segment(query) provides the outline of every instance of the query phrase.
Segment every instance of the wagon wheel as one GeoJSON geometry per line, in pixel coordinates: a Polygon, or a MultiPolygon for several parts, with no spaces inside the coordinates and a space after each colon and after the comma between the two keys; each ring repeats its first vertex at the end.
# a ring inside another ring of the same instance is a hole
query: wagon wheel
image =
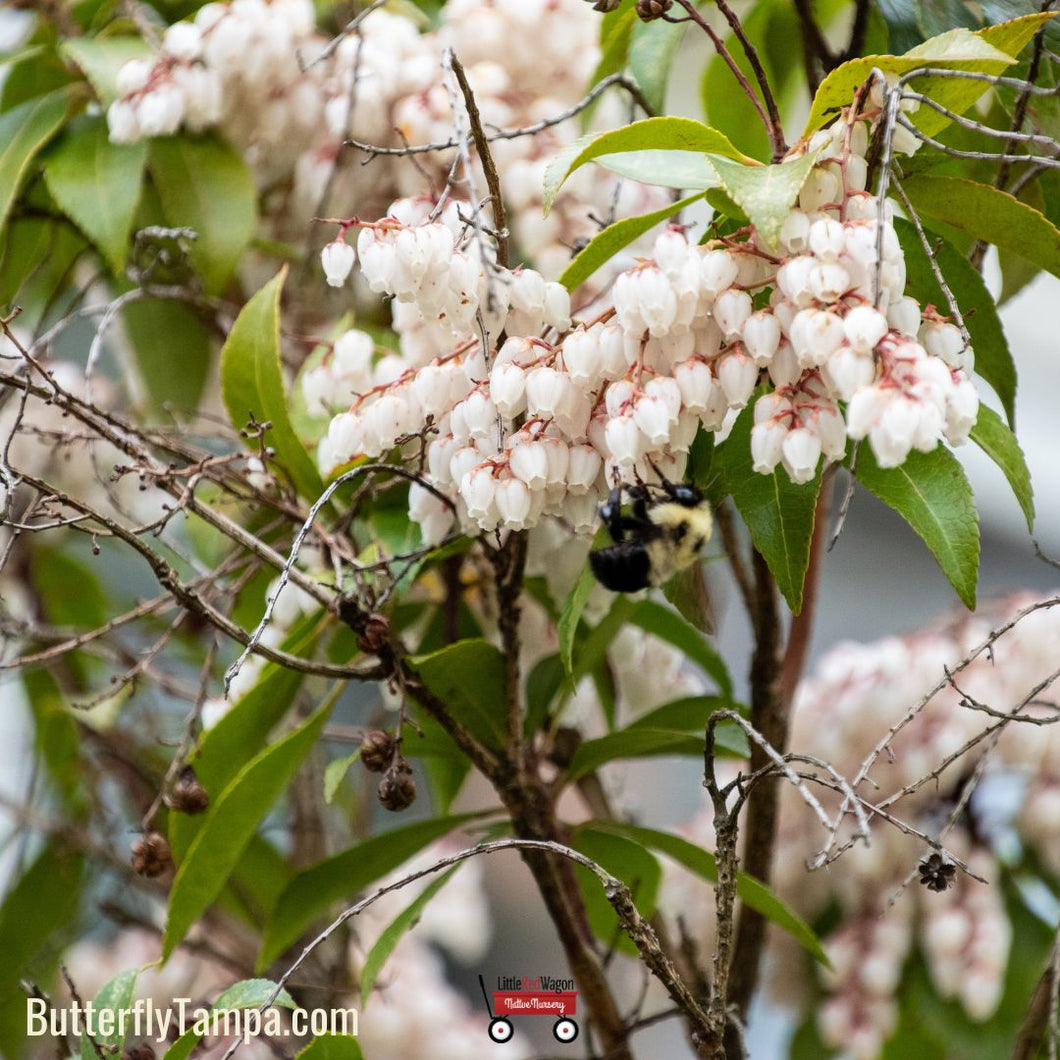
{"type": "Polygon", "coordinates": [[[514,1034],[514,1030],[511,1021],[502,1017],[498,1017],[491,1020],[488,1026],[488,1034],[491,1040],[497,1043],[505,1043],[511,1040],[514,1034]]]}
{"type": "Polygon", "coordinates": [[[565,1044],[573,1042],[578,1037],[579,1031],[578,1024],[572,1019],[568,1017],[560,1017],[553,1026],[553,1034],[557,1041],[565,1044]]]}

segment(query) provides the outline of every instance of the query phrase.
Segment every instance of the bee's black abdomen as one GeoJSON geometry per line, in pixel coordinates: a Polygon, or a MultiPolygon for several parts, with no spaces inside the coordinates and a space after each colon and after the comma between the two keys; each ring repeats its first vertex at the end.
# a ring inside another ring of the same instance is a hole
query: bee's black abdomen
{"type": "Polygon", "coordinates": [[[592,573],[603,586],[611,591],[631,593],[647,588],[650,584],[651,567],[649,555],[643,541],[630,539],[589,553],[589,562],[592,573]]]}

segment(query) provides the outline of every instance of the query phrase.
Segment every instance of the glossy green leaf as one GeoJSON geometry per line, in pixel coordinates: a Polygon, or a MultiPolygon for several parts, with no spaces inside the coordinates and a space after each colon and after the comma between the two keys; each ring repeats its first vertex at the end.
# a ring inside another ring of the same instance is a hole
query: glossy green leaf
{"type": "Polygon", "coordinates": [[[460,640],[432,654],[409,657],[409,664],[430,691],[441,700],[456,719],[466,725],[477,738],[493,746],[500,746],[505,736],[504,659],[502,653],[493,645],[481,639],[460,640]]]}
{"type": "Polygon", "coordinates": [[[159,194],[167,224],[195,229],[196,239],[191,243],[190,254],[209,293],[220,293],[233,275],[255,230],[257,217],[257,194],[252,175],[240,154],[226,142],[209,136],[192,139],[183,135],[152,140],[150,144],[150,170],[159,194]]]}
{"type": "Polygon", "coordinates": [[[278,462],[286,469],[302,496],[314,501],[325,489],[315,464],[291,427],[286,408],[286,391],[281,367],[279,329],[280,297],[286,274],[286,266],[251,298],[243,308],[230,332],[221,354],[221,375],[222,395],[233,425],[241,429],[252,415],[258,423],[269,421],[272,426],[266,436],[267,442],[276,450],[278,462]]]}
{"type": "MultiPolygon", "coordinates": [[[[612,761],[661,756],[689,756],[703,758],[705,743],[704,732],[692,733],[686,730],[674,730],[650,728],[646,726],[631,726],[582,743],[575,752],[569,767],[570,780],[575,780],[596,770],[612,761]]],[[[734,757],[745,758],[749,752],[746,738],[741,730],[728,723],[718,728],[716,742],[718,750],[734,757]]]]}
{"type": "Polygon", "coordinates": [[[857,452],[856,477],[872,493],[903,517],[929,548],[963,603],[971,610],[975,607],[979,560],[979,522],[971,488],[961,466],[952,453],[941,445],[930,453],[912,451],[899,468],[880,469],[869,446],[862,445],[857,452]]]}
{"type": "Polygon", "coordinates": [[[639,21],[633,28],[628,54],[628,67],[651,109],[657,113],[665,109],[667,83],[673,67],[673,59],[687,28],[687,22],[673,23],[662,20],[647,22],[639,21]]]}
{"type": "Polygon", "coordinates": [[[584,249],[580,251],[563,272],[558,280],[571,292],[627,245],[657,225],[678,213],[686,207],[702,198],[700,193],[679,200],[651,213],[618,221],[605,228],[595,236],[584,249]]]}
{"type": "Polygon", "coordinates": [[[267,748],[244,766],[212,805],[201,829],[195,837],[178,869],[169,897],[169,907],[163,942],[163,957],[167,958],[184,938],[188,930],[217,897],[258,825],[275,801],[287,787],[319,736],[334,704],[333,694],[300,726],[283,739],[267,748]]]}
{"type": "Polygon", "coordinates": [[[142,176],[147,157],[147,143],[115,144],[110,142],[105,118],[81,118],[68,125],[61,138],[44,155],[44,177],[49,191],[61,208],[98,248],[114,273],[123,274],[129,237],[140,198],[142,176]]]}
{"type": "Polygon", "coordinates": [[[65,91],[59,90],[48,95],[32,99],[0,115],[0,232],[2,232],[15,197],[35,157],[59,130],[67,111],[69,97],[65,91]]]}
{"type": "Polygon", "coordinates": [[[360,974],[361,1006],[366,1006],[379,974],[401,940],[418,922],[424,910],[437,893],[445,886],[460,867],[459,863],[430,881],[424,889],[383,931],[367,955],[360,974]]]}
{"type": "Polygon", "coordinates": [[[314,1040],[297,1054],[295,1060],[363,1060],[363,1055],[358,1041],[354,1036],[335,1034],[318,1035],[314,1040]]]}
{"type": "Polygon", "coordinates": [[[785,471],[779,467],[767,476],[753,471],[749,441],[754,411],[749,405],[739,416],[727,440],[719,450],[726,488],[749,530],[754,545],[764,558],[791,610],[797,614],[802,606],[804,580],[809,563],[810,545],[814,529],[816,504],[821,485],[820,469],[811,482],[799,485],[792,483],[785,471]]]}
{"type": "Polygon", "coordinates": [[[119,1014],[131,1012],[139,971],[135,968],[121,972],[102,987],[93,1000],[93,1007],[97,1014],[107,1011],[114,1014],[106,1018],[114,1021],[114,1032],[110,1034],[97,1034],[94,1039],[83,1032],[81,1036],[81,1057],[90,1060],[97,1055],[96,1046],[103,1050],[105,1055],[112,1053],[121,1055],[126,1035],[122,1031],[129,1023],[129,1016],[123,1017],[119,1014]]]}
{"type": "MultiPolygon", "coordinates": [[[[672,859],[712,884],[717,882],[716,860],[713,854],[679,836],[657,830],[617,821],[594,821],[594,829],[621,834],[672,859]]],[[[737,878],[737,894],[741,901],[793,936],[814,958],[827,967],[830,963],[819,938],[804,920],[762,883],[741,871],[737,878]]]]}
{"type": "MultiPolygon", "coordinates": [[[[661,877],[661,868],[656,858],[641,844],[616,831],[597,829],[593,824],[578,827],[572,836],[570,846],[590,858],[624,883],[631,891],[638,911],[648,919],[654,914],[661,877]]],[[[574,870],[578,878],[590,925],[597,936],[605,945],[630,955],[637,954],[636,948],[621,927],[614,910],[601,887],[599,878],[582,866],[575,865],[574,870]]]]}
{"type": "Polygon", "coordinates": [[[128,302],[122,307],[121,318],[131,346],[136,369],[146,398],[151,408],[164,414],[168,406],[183,419],[190,418],[199,405],[209,372],[214,348],[209,331],[190,306],[174,300],[144,298],[128,302]]]}
{"type": "Polygon", "coordinates": [[[1033,531],[1035,512],[1033,489],[1029,472],[1023,452],[1015,435],[997,413],[984,404],[980,404],[977,421],[969,436],[1001,469],[1009,483],[1025,517],[1029,531],[1033,531]]]}
{"type": "MultiPolygon", "coordinates": [[[[950,244],[928,232],[929,241],[935,250],[936,262],[962,312],[974,352],[976,373],[989,383],[998,395],[1009,419],[1013,423],[1016,386],[1016,369],[995,304],[978,271],[950,244]]],[[[949,314],[949,305],[913,224],[901,218],[896,218],[894,224],[905,258],[907,274],[906,292],[917,299],[923,306],[934,304],[941,313],[949,314]]]]}
{"type": "Polygon", "coordinates": [[[573,674],[573,653],[575,637],[582,614],[596,584],[595,579],[588,564],[581,572],[577,581],[565,600],[557,626],[560,659],[568,676],[573,674]]]}
{"type": "Polygon", "coordinates": [[[628,621],[639,626],[647,632],[666,641],[681,651],[689,661],[701,667],[715,682],[725,698],[731,699],[733,691],[731,679],[724,661],[707,641],[701,632],[676,611],[655,600],[646,599],[637,603],[628,621]]]}
{"type": "Polygon", "coordinates": [[[816,159],[816,151],[770,166],[749,166],[736,163],[726,158],[711,155],[707,160],[715,170],[724,191],[756,227],[769,247],[776,246],[782,224],[789,214],[816,159]]]}
{"type": "MultiPolygon", "coordinates": [[[[276,983],[266,979],[251,979],[238,982],[223,992],[211,1007],[211,1011],[216,1012],[259,1008],[269,1002],[276,989],[276,983]]],[[[165,1053],[164,1060],[187,1060],[192,1054],[202,1037],[193,1027],[185,1032],[165,1053]]],[[[298,1007],[286,990],[281,990],[271,1006],[292,1009],[298,1007]]]]}
{"type": "Polygon", "coordinates": [[[672,189],[699,191],[715,188],[718,183],[718,178],[706,155],[690,151],[645,149],[626,153],[604,155],[592,160],[598,165],[620,176],[640,183],[672,189]]]}
{"type": "MultiPolygon", "coordinates": [[[[848,61],[830,72],[818,88],[803,135],[807,137],[837,114],[839,109],[851,103],[857,90],[876,68],[887,74],[905,74],[922,67],[935,67],[996,75],[1004,71],[1033,36],[1041,22],[1052,16],[1037,14],[975,32],[959,28],[922,43],[902,56],[870,55],[848,61]]],[[[912,85],[917,90],[931,97],[958,114],[971,106],[987,88],[984,82],[925,76],[912,85]]],[[[949,123],[947,118],[929,108],[921,108],[915,119],[918,126],[931,136],[949,123]]]]}
{"type": "Polygon", "coordinates": [[[301,871],[293,878],[280,897],[266,927],[257,964],[259,970],[267,967],[317,921],[327,915],[336,902],[351,900],[368,886],[398,867],[429,844],[476,818],[475,813],[414,822],[366,839],[301,871]]]}
{"type": "Polygon", "coordinates": [[[1056,276],[1060,276],[1060,232],[1042,213],[1005,192],[988,185],[961,178],[920,174],[904,182],[903,186],[911,202],[918,212],[966,232],[973,237],[1018,254],[1056,276]]]}
{"type": "Polygon", "coordinates": [[[325,801],[330,805],[334,800],[349,769],[360,758],[360,747],[350,755],[330,761],[325,769],[323,783],[325,801]]]}
{"type": "Polygon", "coordinates": [[[546,212],[550,210],[558,191],[570,174],[589,162],[606,155],[651,150],[683,151],[702,154],[707,152],[757,165],[754,161],[743,156],[724,135],[706,125],[690,119],[674,117],[659,117],[642,120],[608,132],[591,134],[566,147],[553,158],[546,171],[544,205],[546,212]]]}
{"type": "Polygon", "coordinates": [[[119,36],[93,37],[82,36],[69,38],[63,42],[60,49],[64,58],[82,70],[102,104],[108,105],[118,98],[117,79],[118,72],[130,59],[152,59],[156,56],[150,45],[139,36],[119,36]]]}

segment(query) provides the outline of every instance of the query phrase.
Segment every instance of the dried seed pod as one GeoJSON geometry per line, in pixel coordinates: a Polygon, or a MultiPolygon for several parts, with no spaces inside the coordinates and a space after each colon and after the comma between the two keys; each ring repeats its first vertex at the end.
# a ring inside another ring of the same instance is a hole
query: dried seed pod
{"type": "Polygon", "coordinates": [[[956,872],[956,867],[953,863],[945,861],[938,852],[934,852],[919,863],[920,883],[935,892],[941,892],[946,890],[952,885],[956,872]]]}
{"type": "Polygon", "coordinates": [[[387,772],[381,780],[378,787],[378,797],[384,807],[394,812],[400,812],[412,805],[416,797],[416,786],[410,765],[404,758],[400,758],[387,772]]]}
{"type": "Polygon", "coordinates": [[[191,815],[201,814],[208,809],[210,801],[208,793],[199,781],[193,768],[189,765],[183,768],[166,799],[166,804],[171,808],[179,812],[191,815]]]}
{"type": "Polygon", "coordinates": [[[145,833],[131,845],[131,863],[136,873],[147,878],[156,878],[172,867],[172,856],[168,842],[162,834],[156,831],[150,831],[145,833]]]}
{"type": "Polygon", "coordinates": [[[364,624],[357,636],[357,645],[360,650],[368,654],[378,654],[389,643],[390,635],[390,623],[386,617],[378,613],[372,613],[365,619],[364,624]]]}
{"type": "Polygon", "coordinates": [[[639,18],[644,21],[651,21],[662,17],[668,12],[672,5],[672,0],[637,0],[636,7],[636,12],[639,18]]]}
{"type": "Polygon", "coordinates": [[[365,768],[371,772],[380,773],[386,772],[393,762],[396,746],[395,738],[390,734],[382,730],[367,731],[362,739],[360,759],[365,768]]]}

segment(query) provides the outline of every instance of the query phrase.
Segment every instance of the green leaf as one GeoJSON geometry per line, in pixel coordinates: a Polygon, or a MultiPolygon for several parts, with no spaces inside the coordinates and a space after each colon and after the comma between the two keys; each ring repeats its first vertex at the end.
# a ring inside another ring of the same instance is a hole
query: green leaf
{"type": "Polygon", "coordinates": [[[330,761],[325,769],[323,784],[325,802],[330,805],[334,799],[348,770],[360,757],[361,749],[357,748],[351,755],[330,761]]]}
{"type": "MultiPolygon", "coordinates": [[[[701,84],[701,97],[707,122],[725,133],[739,147],[756,158],[769,158],[771,151],[769,136],[754,105],[737,83],[729,66],[720,56],[714,56],[706,65],[701,84]]],[[[791,62],[791,41],[799,39],[801,31],[795,6],[785,0],[757,0],[741,19],[744,33],[756,49],[772,91],[783,112],[785,91],[793,85],[800,75],[799,64],[791,62]]],[[[756,84],[753,70],[742,47],[732,34],[724,42],[729,53],[750,84],[756,84]]],[[[827,26],[828,14],[818,9],[818,22],[827,26]]]]}
{"type": "Polygon", "coordinates": [[[431,654],[409,657],[408,662],[429,690],[444,703],[455,718],[465,724],[477,738],[494,747],[501,746],[505,736],[504,657],[495,646],[481,639],[467,639],[459,641],[431,654]]]}
{"type": "MultiPolygon", "coordinates": [[[[640,843],[618,832],[584,824],[575,831],[570,842],[571,847],[590,858],[624,883],[632,892],[635,904],[642,916],[649,918],[654,914],[661,876],[661,868],[656,858],[640,843]]],[[[636,955],[636,948],[620,926],[617,916],[601,887],[599,878],[583,866],[575,865],[575,873],[578,878],[590,925],[596,935],[608,946],[614,945],[620,952],[636,955]]]]}
{"type": "Polygon", "coordinates": [[[131,301],[122,306],[121,317],[131,346],[136,369],[150,407],[157,412],[165,412],[168,405],[188,417],[198,408],[210,367],[213,348],[210,333],[192,308],[175,300],[146,298],[131,301]]]}
{"type": "MultiPolygon", "coordinates": [[[[706,737],[702,731],[696,734],[685,731],[658,729],[637,725],[583,742],[575,752],[569,767],[569,777],[572,781],[593,772],[605,764],[617,760],[663,756],[690,756],[703,758],[706,737]]],[[[716,745],[719,750],[739,758],[747,757],[749,750],[743,731],[727,723],[717,730],[716,745]]]]}
{"type": "MultiPolygon", "coordinates": [[[[617,11],[604,16],[601,23],[600,59],[589,83],[592,87],[607,77],[622,70],[626,64],[634,28],[639,22],[635,9],[631,7],[624,11],[617,11]]],[[[595,107],[590,107],[582,118],[584,128],[595,107]]]]}
{"type": "Polygon", "coordinates": [[[809,562],[810,544],[814,529],[816,504],[821,485],[820,469],[812,481],[801,485],[793,484],[784,470],[778,467],[772,474],[764,475],[753,471],[750,447],[750,433],[753,420],[753,408],[749,405],[740,414],[728,438],[719,450],[726,489],[730,494],[750,533],[754,545],[764,558],[791,610],[797,614],[802,606],[804,580],[809,562]]]}
{"type": "MultiPolygon", "coordinates": [[[[995,304],[979,273],[958,250],[944,240],[937,244],[935,251],[937,264],[962,311],[974,351],[976,372],[994,388],[1011,423],[1014,419],[1014,407],[1016,388],[1016,370],[995,304]]],[[[913,224],[901,218],[895,218],[894,224],[905,258],[907,274],[906,292],[916,298],[923,306],[933,304],[943,313],[949,313],[948,302],[939,284],[913,224]]],[[[934,248],[938,238],[929,232],[928,237],[934,248]]]]}
{"type": "MultiPolygon", "coordinates": [[[[250,979],[236,983],[221,994],[210,1008],[214,1012],[259,1008],[267,1003],[276,989],[276,983],[266,979],[250,979]]],[[[164,1060],[187,1060],[192,1054],[202,1037],[193,1027],[184,1033],[165,1053],[164,1060]]],[[[281,990],[271,1005],[292,1009],[298,1007],[286,990],[281,990]]]]}
{"type": "MultiPolygon", "coordinates": [[[[972,33],[965,29],[956,29],[924,42],[902,56],[872,55],[850,60],[831,71],[818,88],[803,135],[807,137],[831,119],[840,108],[851,103],[858,87],[866,81],[874,68],[888,74],[902,75],[923,67],[935,67],[998,75],[1006,69],[1034,34],[1043,20],[1053,16],[1036,14],[972,33]]],[[[986,90],[985,82],[926,76],[911,86],[958,114],[971,106],[986,90]]],[[[945,126],[949,119],[929,108],[920,108],[925,113],[916,115],[916,124],[931,136],[945,126]]]]}
{"type": "Polygon", "coordinates": [[[163,958],[168,958],[190,927],[218,896],[261,820],[289,783],[321,733],[336,698],[333,694],[298,728],[281,740],[263,751],[243,767],[213,805],[178,869],[170,894],[168,914],[163,941],[163,958]]]}
{"type": "Polygon", "coordinates": [[[281,366],[279,329],[280,297],[287,271],[286,266],[243,307],[230,332],[221,354],[221,376],[222,396],[234,427],[241,428],[251,415],[259,423],[269,421],[272,425],[266,437],[303,497],[315,500],[323,491],[324,487],[314,462],[293,431],[286,410],[286,393],[281,366]]]}
{"type": "Polygon", "coordinates": [[[702,198],[702,192],[679,200],[651,213],[618,221],[603,229],[575,257],[560,276],[559,282],[572,291],[623,248],[656,225],[678,213],[686,207],[702,198]]]}
{"type": "Polygon", "coordinates": [[[687,23],[672,23],[662,20],[648,22],[639,21],[633,28],[628,55],[628,67],[651,109],[656,112],[664,111],[667,84],[673,65],[674,56],[685,34],[687,23]]]}
{"type": "MultiPolygon", "coordinates": [[[[714,855],[683,838],[666,832],[617,821],[593,821],[594,829],[623,835],[672,859],[712,884],[717,883],[717,869],[714,855]]],[[[760,882],[740,871],[737,877],[737,894],[741,901],[793,936],[814,958],[828,968],[830,964],[819,938],[803,919],[760,882]]]]}
{"type": "Polygon", "coordinates": [[[48,95],[32,99],[0,115],[0,232],[2,232],[14,200],[35,156],[58,131],[66,114],[69,100],[66,90],[59,90],[48,95]]]}
{"type": "Polygon", "coordinates": [[[705,155],[688,151],[646,149],[627,153],[603,155],[593,160],[600,166],[621,176],[639,183],[673,189],[704,190],[716,187],[718,180],[714,169],[705,155]]]}
{"type": "Polygon", "coordinates": [[[298,873],[283,891],[267,923],[257,964],[258,969],[266,968],[307,929],[327,913],[335,903],[348,900],[416,854],[427,845],[476,818],[477,814],[465,814],[411,823],[369,838],[298,873]]]}
{"type": "Polygon", "coordinates": [[[448,882],[461,866],[456,865],[433,880],[384,930],[367,955],[361,973],[361,1006],[366,1006],[379,973],[404,935],[417,924],[425,908],[434,897],[448,882]]]}
{"type": "Polygon", "coordinates": [[[701,667],[715,682],[726,699],[731,699],[733,692],[732,682],[724,661],[705,639],[702,633],[677,612],[655,600],[647,599],[639,602],[628,620],[651,634],[664,640],[680,650],[688,660],[701,667]]]}
{"type": "Polygon", "coordinates": [[[317,1036],[314,1040],[297,1054],[295,1060],[363,1060],[363,1055],[357,1039],[348,1035],[327,1034],[317,1036]]]}
{"type": "MultiPolygon", "coordinates": [[[[627,726],[628,731],[643,728],[704,733],[708,718],[717,711],[736,708],[732,701],[723,697],[710,695],[683,697],[669,702],[638,717],[627,726]]],[[[739,708],[745,713],[745,708],[739,708]]]]}
{"type": "Polygon", "coordinates": [[[545,213],[549,211],[560,188],[569,176],[583,165],[601,156],[648,150],[669,150],[703,154],[707,152],[739,160],[746,164],[758,165],[741,154],[723,134],[697,121],[675,117],[657,117],[636,122],[618,129],[586,136],[565,148],[554,157],[547,168],[544,181],[545,192],[544,203],[545,213]]]}
{"type": "Polygon", "coordinates": [[[526,685],[526,697],[527,707],[524,731],[528,736],[535,733],[543,726],[548,716],[549,708],[563,684],[566,671],[557,653],[552,653],[538,661],[528,675],[526,685]]]}
{"type": "Polygon", "coordinates": [[[958,461],[948,449],[940,446],[930,453],[911,451],[903,465],[892,469],[880,469],[869,446],[863,444],[858,451],[855,477],[871,492],[905,519],[926,544],[965,606],[974,610],[979,560],[979,523],[971,488],[958,461]]]}
{"type": "Polygon", "coordinates": [[[781,227],[816,161],[815,151],[794,159],[768,166],[752,166],[735,163],[725,158],[712,155],[707,159],[717,173],[723,189],[756,227],[759,233],[770,247],[776,247],[781,227]]]}
{"type": "Polygon", "coordinates": [[[0,968],[0,1050],[4,1056],[22,1056],[21,1044],[26,1037],[26,998],[19,984],[21,978],[29,978],[41,982],[49,982],[57,958],[68,941],[68,927],[77,914],[82,890],[83,861],[80,855],[51,841],[14,882],[0,906],[0,952],[5,956],[0,968]]]}
{"type": "Polygon", "coordinates": [[[115,275],[123,274],[129,236],[139,203],[142,176],[147,156],[147,143],[115,144],[110,143],[105,119],[81,118],[69,124],[63,135],[44,155],[44,175],[48,190],[62,209],[98,248],[115,275]]]}
{"type": "Polygon", "coordinates": [[[152,140],[150,144],[150,170],[158,190],[167,224],[193,228],[198,236],[191,245],[191,258],[201,274],[207,291],[213,294],[220,293],[234,273],[255,230],[257,215],[257,197],[253,178],[241,155],[225,141],[211,137],[189,138],[180,136],[152,140]]]}
{"type": "Polygon", "coordinates": [[[903,188],[917,211],[966,232],[973,237],[1018,254],[1056,276],[1060,276],[1060,232],[1042,213],[1005,192],[991,186],[962,178],[921,174],[904,181],[903,188]]]}
{"type": "MultiPolygon", "coordinates": [[[[100,1034],[95,1037],[95,1045],[100,1047],[106,1055],[111,1052],[120,1056],[124,1045],[126,1024],[129,1018],[123,1019],[118,1013],[131,1012],[139,970],[132,969],[121,972],[102,987],[93,1000],[94,1009],[97,1014],[108,1011],[114,1014],[114,1033],[107,1035],[100,1034]]],[[[81,1057],[90,1060],[97,1055],[92,1039],[85,1033],[81,1034],[81,1057]]]]}
{"type": "Polygon", "coordinates": [[[573,652],[575,637],[582,614],[596,584],[595,578],[587,565],[581,572],[577,581],[565,600],[557,626],[560,659],[568,676],[573,675],[573,652]]]}
{"type": "Polygon", "coordinates": [[[110,36],[97,38],[75,37],[62,42],[60,50],[63,57],[81,69],[90,82],[95,93],[104,105],[108,105],[118,98],[117,79],[118,71],[131,59],[154,59],[155,55],[152,48],[140,36],[110,36]]]}
{"type": "Polygon", "coordinates": [[[976,423],[969,434],[971,438],[1001,469],[1009,483],[1026,519],[1029,531],[1033,531],[1035,512],[1033,492],[1029,471],[1021,448],[1014,434],[997,413],[981,402],[976,423]]]}

